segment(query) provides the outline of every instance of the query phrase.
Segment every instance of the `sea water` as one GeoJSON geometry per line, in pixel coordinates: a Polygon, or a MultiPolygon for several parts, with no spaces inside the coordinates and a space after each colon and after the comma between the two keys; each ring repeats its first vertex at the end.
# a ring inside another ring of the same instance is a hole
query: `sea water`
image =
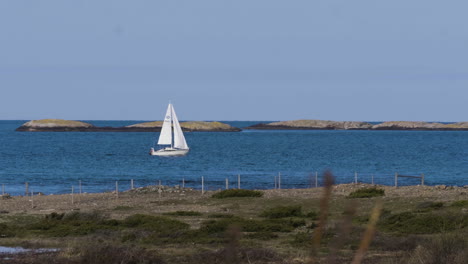
{"type": "MultiPolygon", "coordinates": [[[[318,173],[318,185],[324,171],[331,170],[339,183],[357,182],[374,182],[378,184],[394,185],[395,172],[401,175],[418,176],[424,173],[426,185],[468,185],[468,131],[361,131],[297,130],[245,130],[241,132],[196,132],[184,133],[191,151],[185,157],[161,157],[148,155],[149,150],[157,140],[159,133],[134,132],[19,132],[13,131],[26,121],[16,120],[12,121],[0,121],[0,185],[5,185],[5,192],[15,195],[24,194],[26,181],[30,191],[48,194],[69,193],[73,185],[77,192],[80,180],[83,192],[98,192],[114,190],[116,180],[121,190],[129,189],[132,178],[136,187],[161,183],[165,185],[180,185],[185,182],[186,187],[201,188],[201,177],[204,177],[205,189],[224,189],[227,178],[231,187],[237,187],[239,177],[241,188],[256,189],[274,188],[281,177],[281,188],[305,188],[315,185],[315,174],[318,173]]],[[[138,123],[142,121],[86,121],[98,126],[122,126],[138,123]]],[[[398,178],[398,185],[420,184],[420,178],[398,178]]],[[[228,121],[232,126],[245,127],[259,122],[228,121]]]]}

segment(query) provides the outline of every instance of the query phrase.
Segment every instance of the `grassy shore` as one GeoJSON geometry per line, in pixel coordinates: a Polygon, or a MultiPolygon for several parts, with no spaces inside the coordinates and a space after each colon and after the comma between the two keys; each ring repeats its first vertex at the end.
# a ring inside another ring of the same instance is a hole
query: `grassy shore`
{"type": "Polygon", "coordinates": [[[103,193],[75,195],[50,195],[30,197],[14,197],[0,201],[0,246],[21,246],[29,248],[59,248],[57,252],[23,254],[11,257],[4,263],[232,263],[351,263],[362,243],[364,234],[369,231],[371,213],[376,204],[383,204],[369,250],[365,251],[364,263],[463,263],[468,257],[468,188],[439,186],[435,187],[421,186],[395,187],[375,186],[360,184],[333,185],[330,197],[324,195],[324,188],[275,190],[265,190],[250,195],[248,191],[240,195],[248,197],[235,197],[239,192],[223,195],[218,191],[204,192],[188,189],[166,188],[164,192],[159,192],[150,187],[119,193],[103,193]],[[313,238],[322,229],[320,242],[313,257],[313,238]]]}

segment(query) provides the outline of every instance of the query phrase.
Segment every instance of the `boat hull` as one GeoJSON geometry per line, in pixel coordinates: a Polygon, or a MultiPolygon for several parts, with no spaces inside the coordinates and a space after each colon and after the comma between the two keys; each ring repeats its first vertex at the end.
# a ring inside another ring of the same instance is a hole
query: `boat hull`
{"type": "Polygon", "coordinates": [[[155,156],[181,156],[186,155],[189,151],[189,149],[177,149],[169,148],[166,148],[155,151],[154,149],[151,149],[150,154],[150,155],[155,156]]]}

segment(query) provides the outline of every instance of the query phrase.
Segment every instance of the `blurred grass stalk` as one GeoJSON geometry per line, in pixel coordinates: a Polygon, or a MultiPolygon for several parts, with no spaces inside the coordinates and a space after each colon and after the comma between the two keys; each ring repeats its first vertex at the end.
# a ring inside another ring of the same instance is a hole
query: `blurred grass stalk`
{"type": "Polygon", "coordinates": [[[381,199],[379,199],[374,207],[371,214],[370,219],[365,232],[361,241],[360,245],[352,262],[352,264],[357,264],[361,263],[366,253],[375,234],[376,228],[376,226],[381,214],[383,206],[383,203],[381,199]]]}

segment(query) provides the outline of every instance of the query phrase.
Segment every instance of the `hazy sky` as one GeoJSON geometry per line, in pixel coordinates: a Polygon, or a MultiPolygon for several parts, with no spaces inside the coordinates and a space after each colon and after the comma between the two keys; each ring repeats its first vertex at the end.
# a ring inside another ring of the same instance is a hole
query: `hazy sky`
{"type": "Polygon", "coordinates": [[[0,0],[0,119],[40,119],[44,118],[149,120],[162,119],[169,100],[173,102],[180,120],[277,120],[310,119],[384,121],[389,120],[468,121],[468,1],[412,0],[230,0],[188,0],[184,1],[170,0],[82,0],[0,0]]]}

